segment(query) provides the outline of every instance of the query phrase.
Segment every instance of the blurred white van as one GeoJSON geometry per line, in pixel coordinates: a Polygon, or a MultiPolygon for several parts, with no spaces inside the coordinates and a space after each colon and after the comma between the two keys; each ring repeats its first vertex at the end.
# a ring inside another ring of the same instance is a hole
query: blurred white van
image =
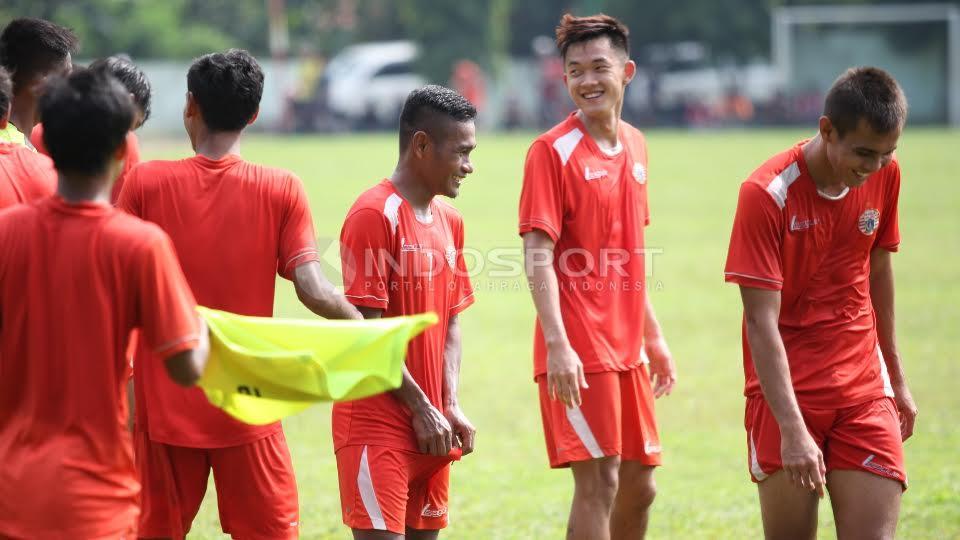
{"type": "Polygon", "coordinates": [[[418,55],[418,46],[410,41],[389,41],[353,45],[345,48],[330,60],[322,78],[322,85],[326,92],[326,105],[331,112],[357,126],[370,127],[386,127],[395,126],[403,103],[409,92],[426,84],[426,80],[415,72],[414,64],[418,55]]]}

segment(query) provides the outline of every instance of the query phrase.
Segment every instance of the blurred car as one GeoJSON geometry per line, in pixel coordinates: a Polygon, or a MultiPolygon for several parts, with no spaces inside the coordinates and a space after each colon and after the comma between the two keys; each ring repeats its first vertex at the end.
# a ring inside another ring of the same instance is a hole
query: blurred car
{"type": "Polygon", "coordinates": [[[321,86],[325,92],[325,102],[329,111],[345,120],[354,127],[366,128],[389,127],[395,126],[403,103],[409,92],[426,84],[426,80],[413,70],[419,52],[416,44],[410,41],[391,41],[360,44],[347,47],[331,59],[322,77],[321,86]]]}

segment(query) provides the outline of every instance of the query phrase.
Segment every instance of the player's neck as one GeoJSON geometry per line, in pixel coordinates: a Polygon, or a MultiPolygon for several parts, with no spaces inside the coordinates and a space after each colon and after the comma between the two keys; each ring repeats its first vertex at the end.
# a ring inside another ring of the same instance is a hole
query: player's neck
{"type": "Polygon", "coordinates": [[[241,131],[235,132],[208,132],[198,135],[194,144],[194,149],[197,155],[201,155],[215,161],[219,160],[230,154],[240,155],[240,143],[241,131]]]}
{"type": "Polygon", "coordinates": [[[395,188],[402,198],[408,202],[414,210],[415,214],[421,217],[426,217],[429,213],[430,203],[434,197],[434,193],[425,187],[423,182],[419,181],[414,173],[403,167],[398,167],[394,172],[390,179],[395,188]]]}
{"type": "Polygon", "coordinates": [[[614,110],[607,114],[599,117],[595,116],[588,116],[581,111],[578,111],[578,117],[584,125],[592,139],[602,148],[609,149],[616,148],[618,143],[618,135],[620,118],[618,111],[614,110]]]}
{"type": "Polygon", "coordinates": [[[22,106],[19,107],[15,105],[11,108],[9,119],[9,123],[13,124],[25,137],[28,140],[33,129],[37,123],[36,112],[35,108],[33,104],[21,102],[22,106]]]}
{"type": "Polygon", "coordinates": [[[69,203],[100,203],[109,204],[109,197],[111,184],[110,179],[110,173],[87,176],[71,174],[60,172],[58,180],[57,194],[69,203]]]}
{"type": "Polygon", "coordinates": [[[834,175],[822,139],[819,134],[803,145],[802,150],[808,171],[818,191],[829,196],[835,196],[841,194],[846,187],[841,178],[834,175]]]}

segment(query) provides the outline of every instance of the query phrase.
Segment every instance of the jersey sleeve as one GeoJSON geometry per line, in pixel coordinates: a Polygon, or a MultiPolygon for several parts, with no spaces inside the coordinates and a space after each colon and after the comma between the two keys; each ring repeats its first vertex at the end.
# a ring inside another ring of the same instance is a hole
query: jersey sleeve
{"type": "Polygon", "coordinates": [[[122,170],[116,179],[111,190],[111,203],[116,205],[126,179],[130,172],[140,161],[140,154],[136,135],[132,131],[127,134],[126,141],[127,146],[122,170]]]}
{"type": "Polygon", "coordinates": [[[129,173],[125,175],[124,183],[117,197],[116,203],[116,207],[134,216],[143,218],[142,195],[142,184],[140,178],[140,173],[143,167],[135,167],[129,173]]]}
{"type": "Polygon", "coordinates": [[[758,183],[746,182],[741,187],[728,253],[725,270],[725,281],[744,286],[772,290],[781,290],[783,283],[783,273],[781,256],[783,215],[770,195],[758,183]]]}
{"type": "Polygon", "coordinates": [[[455,315],[463,311],[473,304],[475,300],[474,292],[465,261],[463,253],[465,235],[463,221],[459,220],[455,240],[456,257],[454,285],[454,295],[450,310],[450,316],[455,315]]]}
{"type": "Polygon", "coordinates": [[[311,261],[319,261],[311,213],[302,181],[295,176],[291,175],[284,197],[284,207],[280,229],[278,263],[278,274],[287,279],[292,279],[293,270],[298,266],[311,261]]]}
{"type": "Polygon", "coordinates": [[[141,337],[149,348],[159,356],[165,357],[197,347],[199,326],[195,299],[183,274],[169,237],[163,233],[159,233],[148,242],[140,261],[138,291],[138,315],[141,337]]]}
{"type": "Polygon", "coordinates": [[[899,251],[900,237],[898,213],[898,206],[900,187],[900,171],[899,166],[895,161],[890,177],[885,195],[883,212],[880,219],[880,226],[875,246],[892,252],[899,251]]]}
{"type": "Polygon", "coordinates": [[[392,226],[387,217],[382,213],[370,208],[361,208],[350,213],[345,221],[341,231],[340,241],[341,261],[345,296],[353,305],[386,310],[389,302],[389,283],[393,251],[394,236],[392,226]]]}
{"type": "Polygon", "coordinates": [[[524,170],[524,175],[519,207],[519,234],[522,235],[535,229],[541,230],[548,234],[554,242],[558,241],[561,235],[563,219],[563,197],[562,170],[558,157],[550,146],[545,141],[539,140],[534,142],[527,154],[524,170]]]}

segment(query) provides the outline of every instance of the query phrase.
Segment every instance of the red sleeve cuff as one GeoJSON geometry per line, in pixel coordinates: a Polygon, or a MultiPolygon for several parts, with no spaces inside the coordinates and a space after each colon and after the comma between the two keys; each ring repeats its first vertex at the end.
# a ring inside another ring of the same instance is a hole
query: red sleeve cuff
{"type": "Polygon", "coordinates": [[[467,296],[462,299],[459,303],[451,307],[449,311],[451,316],[456,315],[467,309],[469,307],[475,302],[475,297],[473,292],[471,291],[467,296]]]}
{"type": "Polygon", "coordinates": [[[298,266],[314,261],[319,262],[319,255],[316,249],[312,248],[305,248],[288,259],[282,268],[280,273],[281,277],[292,281],[293,273],[298,266]]]}
{"type": "Polygon", "coordinates": [[[546,233],[551,238],[554,243],[558,242],[560,236],[558,228],[548,221],[536,218],[530,218],[530,219],[523,221],[519,224],[519,233],[521,236],[526,233],[536,230],[540,230],[546,233]]]}
{"type": "Polygon", "coordinates": [[[166,343],[158,347],[154,348],[154,353],[162,357],[166,358],[187,350],[196,349],[199,345],[199,336],[195,333],[194,333],[176,340],[166,343]]]}
{"type": "Polygon", "coordinates": [[[389,302],[388,298],[375,295],[351,294],[345,294],[346,300],[355,306],[386,310],[389,302]]]}
{"type": "Polygon", "coordinates": [[[742,286],[777,291],[782,290],[783,282],[779,280],[762,276],[755,276],[747,274],[732,272],[725,272],[725,281],[729,283],[734,283],[742,286]]]}

